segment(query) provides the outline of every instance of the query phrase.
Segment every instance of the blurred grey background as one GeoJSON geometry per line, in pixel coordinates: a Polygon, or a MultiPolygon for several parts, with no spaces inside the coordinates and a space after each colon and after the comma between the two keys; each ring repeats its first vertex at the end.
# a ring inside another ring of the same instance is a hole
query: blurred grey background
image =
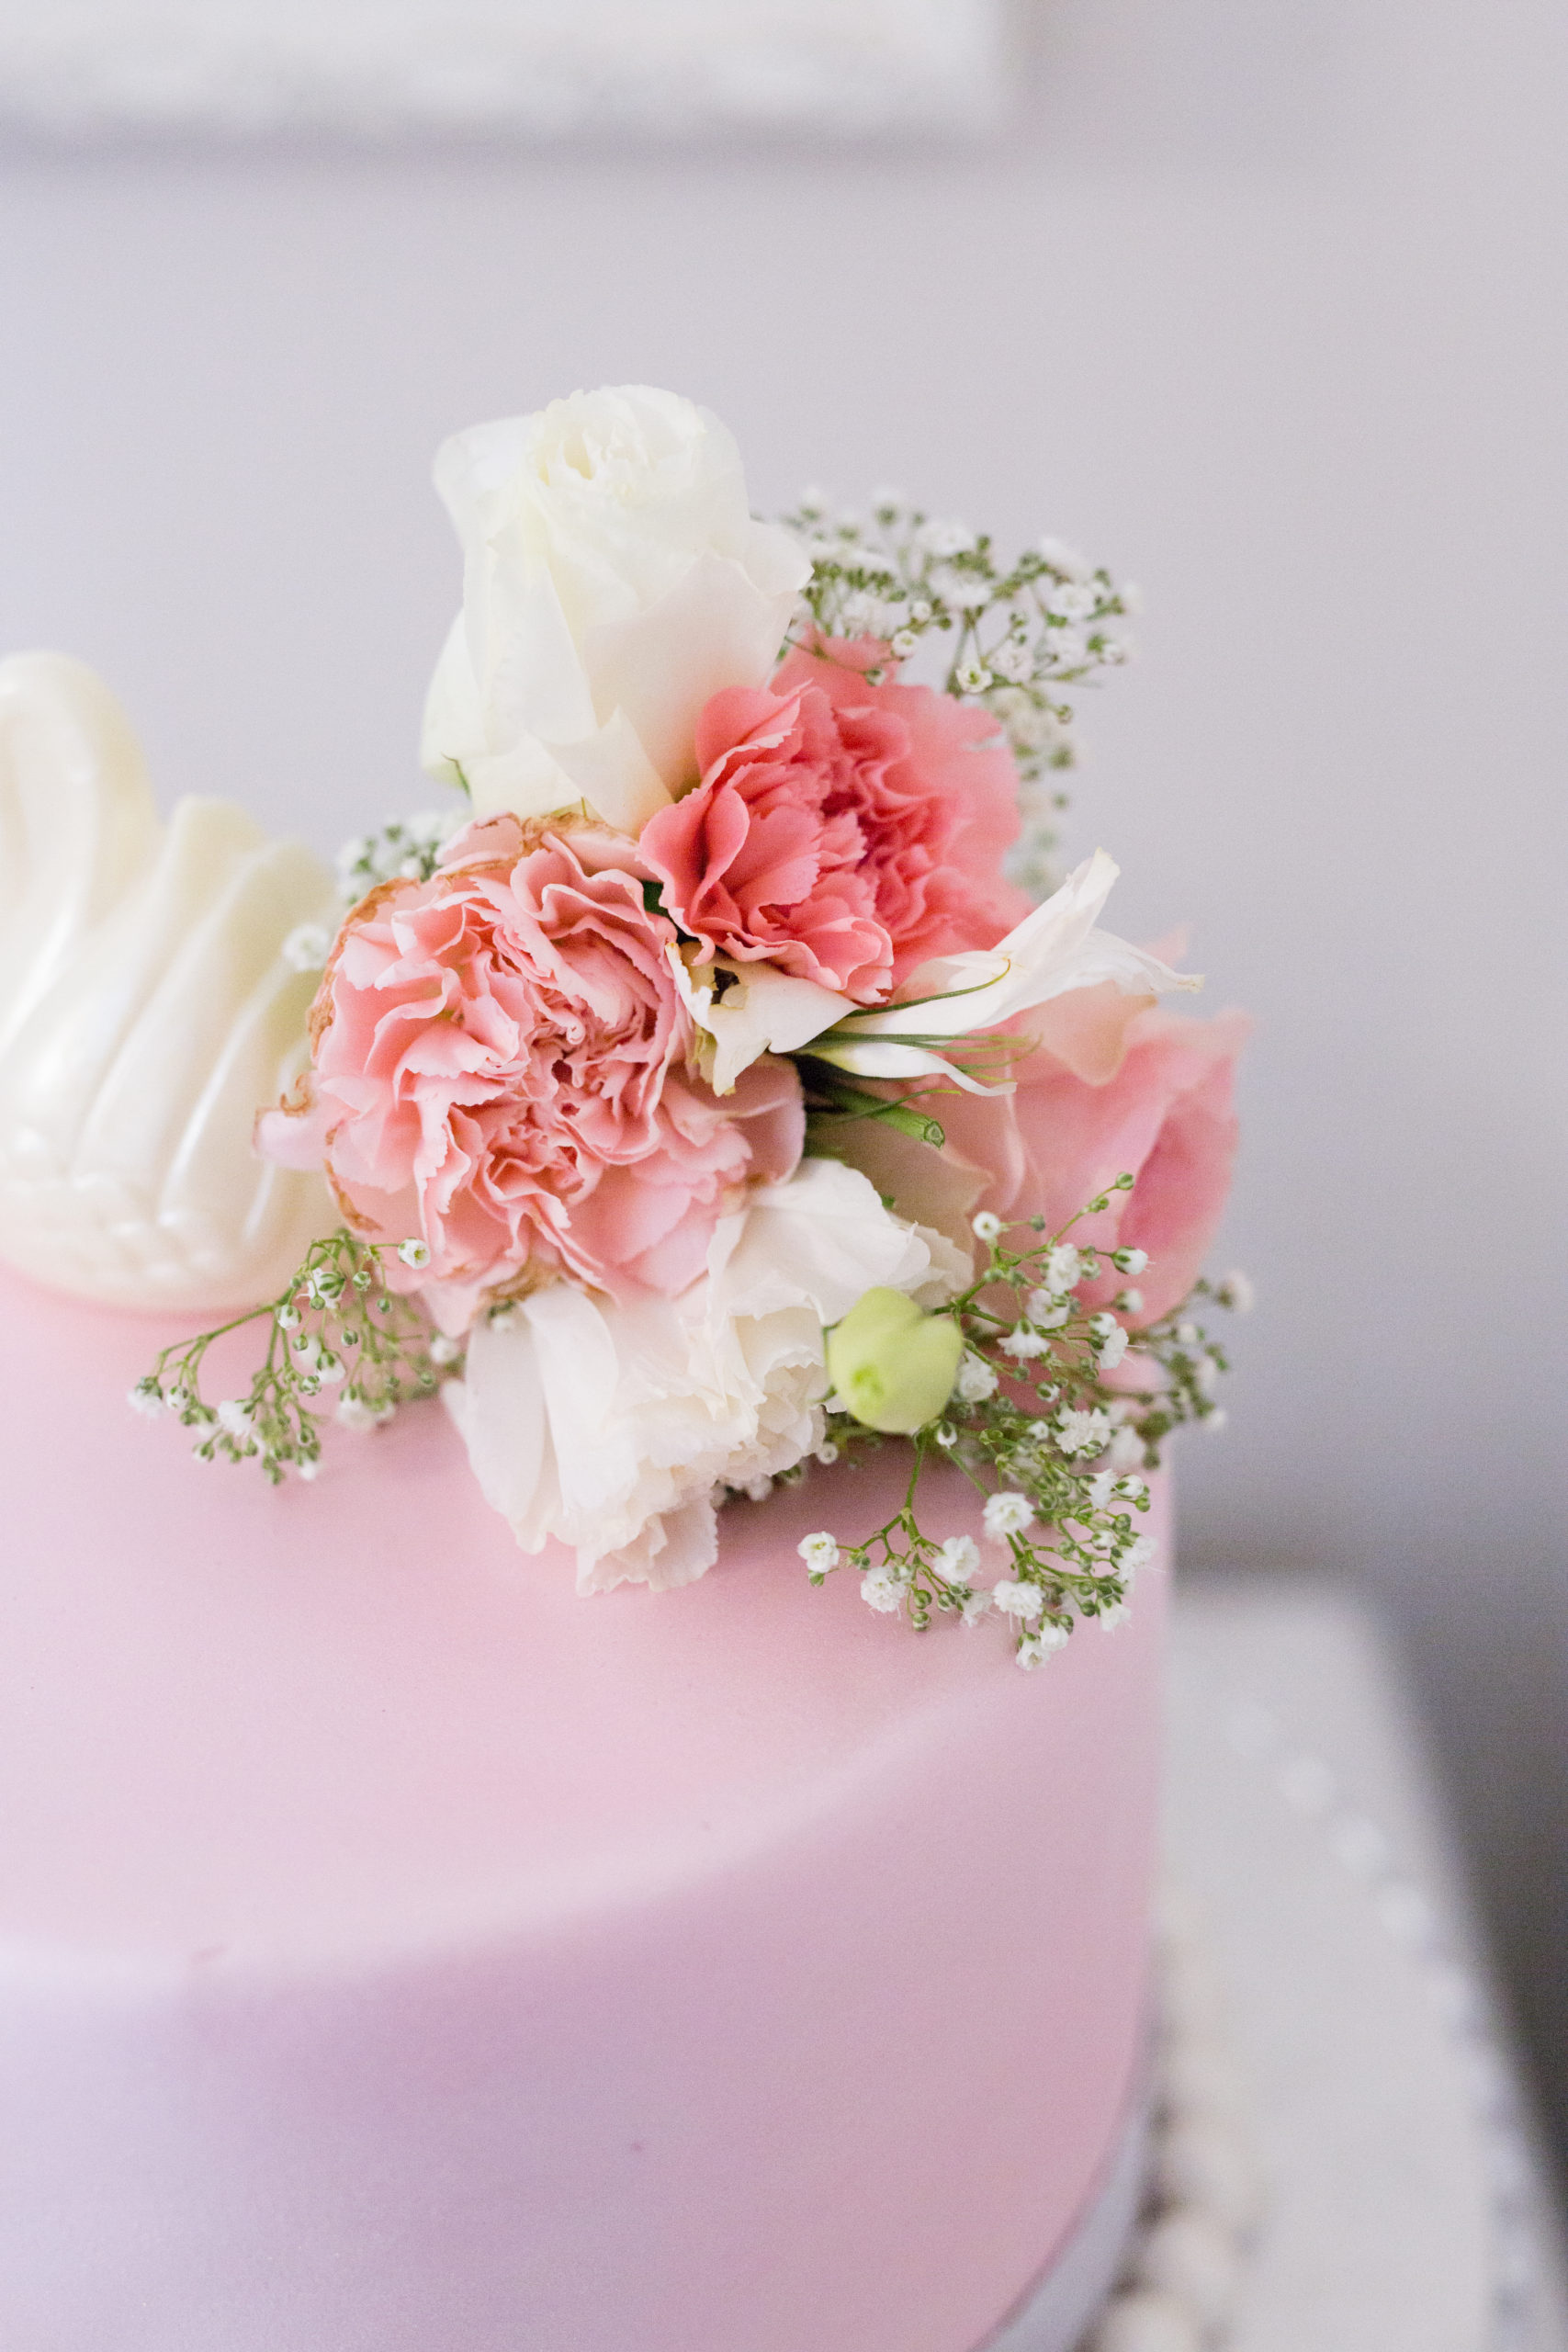
{"type": "Polygon", "coordinates": [[[816,480],[852,502],[886,480],[1009,539],[1053,529],[1145,587],[1139,663],[1089,707],[1068,846],[1108,845],[1124,864],[1113,927],[1137,937],[1188,921],[1213,1001],[1255,1009],[1244,1163],[1219,1262],[1250,1269],[1263,1304],[1237,1333],[1229,1434],[1190,1443],[1179,1465],[1187,1563],[1323,1566],[1376,1594],[1416,1665],[1549,2096],[1568,2135],[1568,1028],[1563,943],[1567,837],[1568,17],[1553,0],[1044,0],[1015,13],[998,52],[987,7],[908,0],[925,53],[834,119],[830,72],[681,105],[561,83],[545,113],[508,137],[468,95],[442,100],[457,140],[384,106],[377,145],[315,124],[309,99],[263,104],[260,139],[220,135],[245,112],[243,74],[205,129],[175,60],[125,84],[141,127],[80,135],[114,105],[25,69],[26,6],[0,10],[0,644],[68,649],[101,669],[142,728],[163,791],[229,794],[318,843],[429,797],[412,756],[424,680],[459,592],[456,548],[427,482],[432,450],[447,430],[600,381],[652,380],[706,401],[739,434],[761,509],[816,480]]]}

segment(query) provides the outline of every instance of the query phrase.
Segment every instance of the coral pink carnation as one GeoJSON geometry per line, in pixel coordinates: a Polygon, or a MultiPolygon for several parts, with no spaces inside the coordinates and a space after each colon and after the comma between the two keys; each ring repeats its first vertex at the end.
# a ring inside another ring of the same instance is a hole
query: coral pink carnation
{"type": "Polygon", "coordinates": [[[261,1149],[293,1161],[316,1154],[356,1224],[385,1236],[423,1238],[432,1255],[420,1278],[455,1328],[486,1293],[558,1271],[608,1291],[682,1289],[701,1272],[714,1223],[745,1179],[786,1177],[799,1157],[804,1128],[798,1082],[789,1065],[764,1060],[723,1104],[684,1066],[693,1035],[665,956],[673,926],[648,909],[633,845],[606,832],[543,835],[508,818],[468,829],[431,881],[394,881],[373,893],[345,923],[313,1013],[314,1067],[305,1104],[267,1115],[257,1131],[261,1149]]]}
{"type": "MultiPolygon", "coordinates": [[[[940,1108],[950,1155],[989,1175],[976,1203],[1010,1220],[1043,1215],[1049,1227],[1060,1227],[1125,1170],[1137,1179],[1132,1193],[1111,1193],[1108,1211],[1076,1227],[1073,1238],[1103,1250],[1122,1246],[1146,1250],[1150,1263],[1135,1280],[1145,1306],[1130,1322],[1152,1322],[1179,1304],[1195,1282],[1226,1199],[1236,1136],[1232,1099],[1235,1061],[1250,1026],[1243,1014],[1229,1012],[1208,1021],[1185,1018],[1107,986],[1071,993],[1043,1008],[1031,1022],[1043,1043],[1018,1069],[1012,1095],[945,1099],[940,1108]]],[[[1132,1279],[1110,1274],[1083,1294],[1103,1304],[1132,1279]]]]}
{"type": "Polygon", "coordinates": [[[1000,863],[1018,831],[1016,769],[989,717],[925,687],[868,683],[863,668],[886,658],[886,648],[864,642],[794,652],[767,688],[725,690],[709,700],[698,723],[699,786],[648,821],[638,845],[681,926],[702,942],[708,956],[761,960],[868,1003],[884,1001],[921,961],[964,948],[990,945],[1027,910],[1028,901],[1000,877],[1000,863]]]}

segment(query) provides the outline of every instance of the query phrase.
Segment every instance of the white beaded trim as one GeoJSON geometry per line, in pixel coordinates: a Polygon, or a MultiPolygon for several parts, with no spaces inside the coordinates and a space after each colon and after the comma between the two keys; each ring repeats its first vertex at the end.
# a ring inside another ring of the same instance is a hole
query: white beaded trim
{"type": "MultiPolygon", "coordinates": [[[[1320,1755],[1293,1742],[1269,1709],[1245,1699],[1232,1707],[1224,1727],[1227,1743],[1240,1758],[1267,1769],[1271,1787],[1292,1812],[1315,1825],[1333,1857],[1352,1880],[1364,1888],[1381,1928],[1409,1960],[1414,1974],[1459,2052],[1489,2188],[1491,2295],[1487,2335],[1476,2352],[1524,2352],[1530,2339],[1539,2258],[1531,2203],[1535,2169],[1520,2115],[1512,2070],[1493,2026],[1490,2000],[1471,1967],[1446,1939],[1436,1906],[1400,1861],[1393,1842],[1378,1824],[1340,1790],[1335,1771],[1320,1755]]],[[[1145,2346],[1115,2345],[1113,2352],[1145,2352],[1145,2346]]]]}
{"type": "Polygon", "coordinates": [[[1148,2195],[1116,2287],[1081,2352],[1201,2352],[1219,2341],[1235,2306],[1246,2254],[1263,2208],[1262,2177],[1251,2120],[1252,2101],[1225,2029],[1225,1996],[1210,1935],[1191,1898],[1172,1888],[1164,1898],[1158,1934],[1154,2112],[1148,2195]]]}

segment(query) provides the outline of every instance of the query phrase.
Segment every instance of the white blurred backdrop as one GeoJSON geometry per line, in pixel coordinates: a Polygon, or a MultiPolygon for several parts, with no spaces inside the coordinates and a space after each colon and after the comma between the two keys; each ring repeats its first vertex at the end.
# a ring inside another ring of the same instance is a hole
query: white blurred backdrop
{"type": "Polygon", "coordinates": [[[817,480],[851,501],[886,480],[1005,537],[1055,530],[1145,587],[1141,661],[1089,707],[1068,842],[1122,858],[1114,927],[1137,937],[1187,921],[1213,1001],[1255,1008],[1245,1158],[1220,1262],[1251,1270],[1262,1305],[1237,1334],[1229,1433],[1190,1442],[1181,1464],[1187,1560],[1324,1565],[1380,1596],[1416,1664],[1539,2053],[1568,2112],[1568,1272],[1565,1268],[1568,419],[1568,17],[1549,0],[1046,0],[1023,25],[1010,122],[987,141],[814,148],[804,141],[634,149],[7,147],[0,156],[0,644],[60,646],[99,666],[142,727],[163,790],[230,794],[319,843],[427,797],[412,758],[423,686],[459,588],[456,550],[427,480],[443,433],[597,381],[650,379],[704,399],[738,432],[763,509],[817,480]]]}

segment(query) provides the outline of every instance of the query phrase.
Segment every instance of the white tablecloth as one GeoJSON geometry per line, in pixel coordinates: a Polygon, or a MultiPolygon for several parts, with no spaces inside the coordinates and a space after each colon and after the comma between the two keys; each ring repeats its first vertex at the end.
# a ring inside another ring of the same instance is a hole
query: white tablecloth
{"type": "Polygon", "coordinates": [[[1561,2237],[1511,2050],[1499,2022],[1482,1944],[1417,1728],[1371,1620],[1329,1588],[1262,1577],[1190,1583],[1179,1598],[1171,1683],[1168,1846],[1173,1881],[1195,1897],[1228,1986],[1235,2048],[1251,2079],[1269,2202],[1227,2352],[1568,2352],[1561,2237]]]}

